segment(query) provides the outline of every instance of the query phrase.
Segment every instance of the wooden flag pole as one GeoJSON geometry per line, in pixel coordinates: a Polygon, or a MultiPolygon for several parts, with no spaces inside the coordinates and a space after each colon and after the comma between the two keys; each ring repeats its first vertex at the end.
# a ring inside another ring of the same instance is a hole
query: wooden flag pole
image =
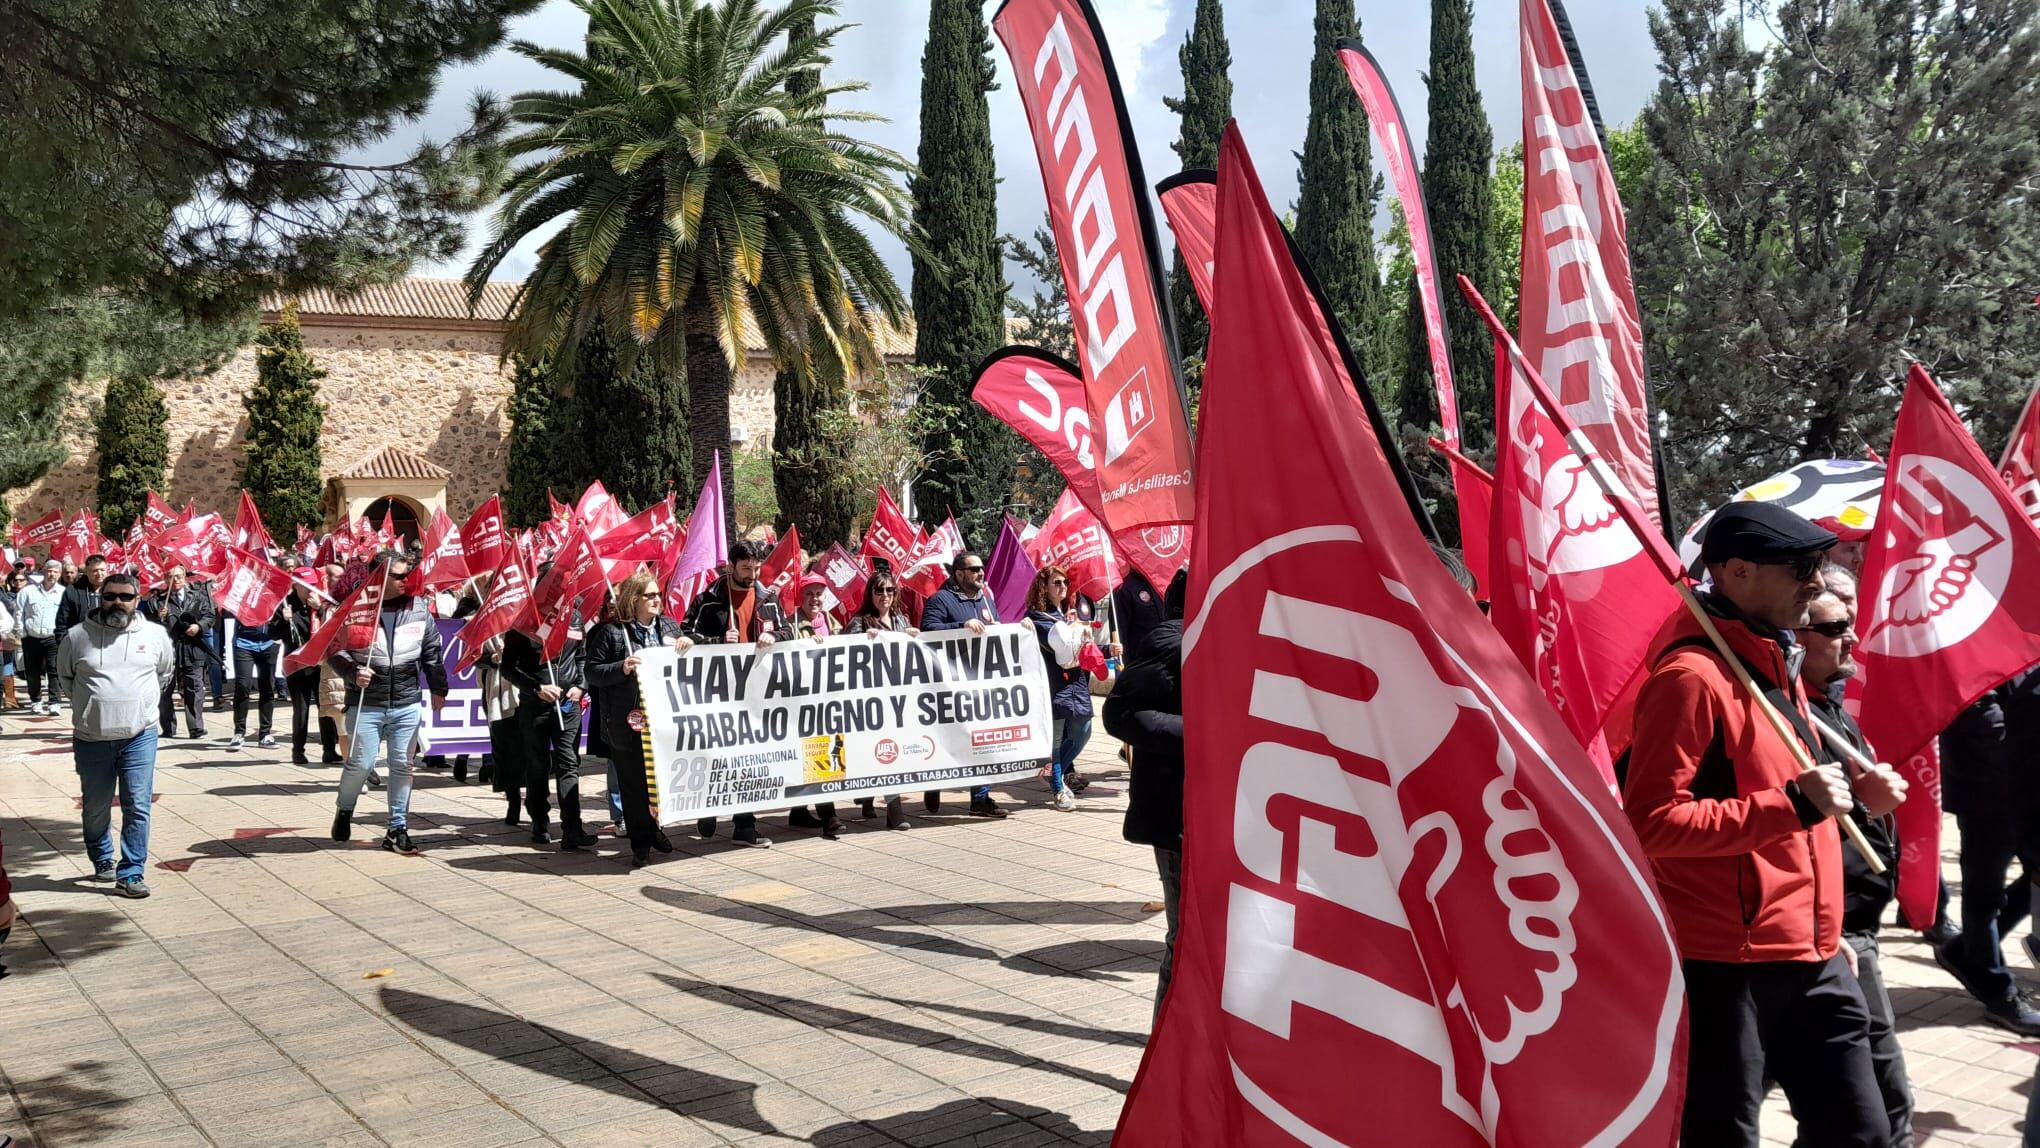
{"type": "MultiPolygon", "coordinates": [[[[1456,278],[1463,295],[1482,317],[1497,340],[1498,349],[1505,345],[1517,377],[1529,386],[1541,409],[1557,426],[1607,500],[1624,519],[1703,630],[1740,685],[1790,751],[1802,772],[1816,769],[1811,754],[1749,674],[1694,593],[1663,535],[1654,528],[1557,400],[1546,382],[1521,352],[1470,279],[1462,274],[1456,278]]],[[[1875,874],[1883,874],[1887,869],[1851,818],[1836,817],[1845,835],[1875,874]]]]}

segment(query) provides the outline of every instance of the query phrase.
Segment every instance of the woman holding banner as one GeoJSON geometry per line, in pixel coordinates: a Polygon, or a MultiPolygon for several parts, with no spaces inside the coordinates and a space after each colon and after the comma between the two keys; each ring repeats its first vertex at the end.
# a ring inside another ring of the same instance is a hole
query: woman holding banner
{"type": "MultiPolygon", "coordinates": [[[[900,607],[900,593],[894,574],[887,568],[874,573],[867,581],[864,600],[848,627],[848,632],[875,639],[882,634],[899,634],[914,638],[920,633],[900,607]]],[[[912,827],[904,815],[901,796],[893,794],[886,799],[887,829],[906,830],[912,827]]],[[[861,798],[859,803],[867,820],[875,817],[874,798],[861,798]]]]}
{"type": "Polygon", "coordinates": [[[650,849],[671,853],[673,846],[658,824],[648,785],[643,706],[637,675],[644,649],[664,645],[686,651],[692,644],[676,621],[662,614],[663,595],[655,575],[641,570],[617,586],[613,614],[590,632],[587,643],[586,679],[596,701],[595,711],[603,725],[622,798],[623,813],[635,867],[647,864],[650,849]]]}
{"type": "Polygon", "coordinates": [[[1103,655],[1097,650],[1081,599],[1072,592],[1067,568],[1051,565],[1039,571],[1030,586],[1026,601],[1027,616],[1037,632],[1049,684],[1052,720],[1050,780],[1055,810],[1067,812],[1075,810],[1075,791],[1083,787],[1075,768],[1076,759],[1090,738],[1093,716],[1090,686],[1091,671],[1083,664],[1087,659],[1102,665],[1103,655]]]}

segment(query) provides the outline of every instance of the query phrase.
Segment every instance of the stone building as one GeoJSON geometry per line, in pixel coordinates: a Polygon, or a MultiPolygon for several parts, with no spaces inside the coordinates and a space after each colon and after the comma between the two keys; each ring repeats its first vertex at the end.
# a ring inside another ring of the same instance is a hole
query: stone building
{"type": "MultiPolygon", "coordinates": [[[[387,506],[399,522],[426,520],[440,506],[458,521],[504,484],[511,375],[501,356],[505,319],[518,284],[492,281],[473,317],[468,313],[465,284],[453,279],[413,278],[346,296],[320,291],[299,297],[299,319],[307,352],[328,375],[319,383],[328,414],[322,445],[329,511],[368,512],[378,521],[387,506]]],[[[175,506],[190,502],[231,515],[238,497],[246,424],[243,396],[256,380],[255,350],[251,345],[212,375],[161,382],[169,413],[170,454],[164,494],[175,506]]],[[[102,388],[79,387],[67,418],[68,462],[11,498],[16,521],[32,521],[50,509],[89,507],[96,500],[97,466],[90,412],[102,388]]],[[[773,423],[773,369],[761,343],[753,338],[748,361],[733,380],[732,437],[740,446],[769,448],[773,423]]],[[[888,331],[881,338],[889,361],[911,360],[912,334],[888,331]]]]}

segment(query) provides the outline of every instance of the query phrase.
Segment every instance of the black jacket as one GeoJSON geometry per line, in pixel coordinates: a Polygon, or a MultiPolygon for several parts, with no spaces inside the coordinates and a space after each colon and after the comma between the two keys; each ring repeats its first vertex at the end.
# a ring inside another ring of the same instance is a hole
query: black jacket
{"type": "MultiPolygon", "coordinates": [[[[693,601],[682,625],[683,633],[697,644],[723,644],[731,627],[731,611],[728,577],[718,580],[693,601]]],[[[753,592],[757,599],[749,633],[740,636],[743,642],[754,642],[764,633],[770,632],[777,641],[793,640],[795,634],[778,598],[754,584],[753,592]]]]}
{"type": "Polygon", "coordinates": [[[1182,703],[1180,679],[1182,621],[1164,622],[1151,629],[1137,658],[1123,670],[1104,706],[1104,723],[1108,734],[1132,746],[1132,765],[1129,803],[1122,834],[1130,842],[1175,850],[1182,848],[1184,764],[1182,703]]]}
{"type": "Polygon", "coordinates": [[[639,678],[622,672],[623,662],[634,653],[682,636],[680,624],[662,614],[645,627],[613,621],[600,624],[587,636],[585,678],[595,703],[594,711],[600,722],[604,738],[612,745],[636,740],[642,735],[628,726],[629,713],[641,708],[639,678]]]}
{"type": "Polygon", "coordinates": [[[1958,715],[1940,737],[1943,809],[1959,816],[1983,817],[2029,815],[2040,807],[2040,777],[2035,774],[2034,757],[2040,750],[2040,670],[2028,670],[1988,693],[1958,715]]]}
{"type": "MultiPolygon", "coordinates": [[[[1843,848],[1843,931],[1850,933],[1874,933],[1880,928],[1882,915],[1895,896],[1898,853],[1895,825],[1891,817],[1871,819],[1859,803],[1849,814],[1886,867],[1883,874],[1874,873],[1856,848],[1843,848]]],[[[1809,708],[1830,727],[1845,735],[1854,747],[1866,756],[1873,754],[1860,728],[1835,700],[1823,692],[1808,691],[1809,708]]]]}
{"type": "Polygon", "coordinates": [[[172,606],[168,589],[157,591],[142,603],[144,617],[164,627],[173,640],[177,666],[181,668],[207,664],[219,659],[205,644],[206,634],[212,630],[216,617],[216,609],[209,595],[195,584],[187,583],[182,604],[172,606]],[[188,634],[186,629],[195,625],[200,629],[197,635],[188,634]]]}
{"type": "MultiPolygon", "coordinates": [[[[558,656],[549,662],[544,661],[538,641],[514,629],[506,634],[501,665],[503,676],[520,689],[520,707],[535,711],[554,711],[557,707],[539,697],[539,688],[548,685],[556,686],[563,694],[570,689],[587,690],[585,674],[585,647],[581,640],[569,637],[558,656]]],[[[579,628],[577,618],[569,629],[579,628]]]]}
{"type": "Polygon", "coordinates": [[[88,585],[81,574],[80,579],[66,588],[59,606],[54,626],[54,636],[60,644],[68,630],[83,621],[99,604],[99,593],[88,585]]]}
{"type": "Polygon", "coordinates": [[[328,662],[347,684],[347,706],[351,709],[363,703],[362,691],[354,685],[358,667],[368,665],[376,671],[366,691],[366,704],[371,707],[396,709],[419,704],[423,700],[418,678],[422,671],[431,694],[444,697],[450,690],[438,628],[423,597],[406,596],[387,600],[378,614],[376,637],[369,648],[339,652],[328,657],[328,662]]]}

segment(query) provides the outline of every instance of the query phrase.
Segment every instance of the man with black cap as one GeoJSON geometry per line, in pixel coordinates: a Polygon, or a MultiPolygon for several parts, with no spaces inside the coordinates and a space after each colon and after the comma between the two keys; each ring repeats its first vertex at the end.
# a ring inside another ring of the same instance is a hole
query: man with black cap
{"type": "MultiPolygon", "coordinates": [[[[1841,934],[1843,914],[1842,844],[1834,818],[1852,809],[1852,782],[1811,726],[1799,672],[1804,653],[1795,636],[1823,588],[1819,567],[1837,537],[1780,506],[1749,500],[1718,510],[1703,539],[1702,558],[1712,585],[1698,597],[1725,642],[1816,765],[1806,770],[1695,619],[1682,607],[1653,640],[1650,672],[1638,695],[1625,782],[1625,809],[1651,862],[1680,947],[1688,990],[1689,1058],[1682,1138],[1686,1144],[1755,1148],[1766,1070],[1784,1087],[1806,1144],[1887,1146],[1891,1131],[1868,1047],[1868,1012],[1841,934]]],[[[1855,792],[1874,809],[1897,805],[1904,783],[1882,767],[1855,780],[1855,792]]]]}

